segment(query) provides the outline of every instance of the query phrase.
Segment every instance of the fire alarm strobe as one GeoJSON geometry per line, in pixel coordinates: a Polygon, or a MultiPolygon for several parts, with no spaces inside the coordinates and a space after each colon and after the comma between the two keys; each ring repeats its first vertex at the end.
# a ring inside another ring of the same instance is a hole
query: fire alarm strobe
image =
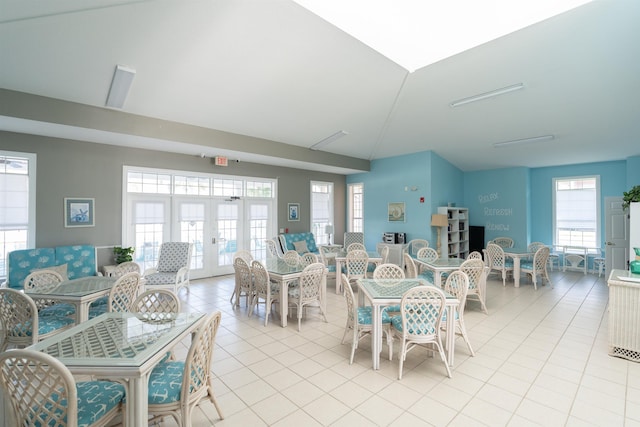
{"type": "Polygon", "coordinates": [[[228,166],[228,161],[227,157],[220,156],[216,156],[214,159],[214,164],[217,166],[228,166]]]}

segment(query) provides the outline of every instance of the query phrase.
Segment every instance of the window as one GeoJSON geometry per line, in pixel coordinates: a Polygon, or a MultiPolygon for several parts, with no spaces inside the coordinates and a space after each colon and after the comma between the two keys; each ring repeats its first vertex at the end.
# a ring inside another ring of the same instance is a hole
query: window
{"type": "Polygon", "coordinates": [[[9,252],[16,250],[29,248],[35,246],[35,214],[36,154],[0,151],[0,277],[6,277],[6,257],[9,252]]]}
{"type": "Polygon", "coordinates": [[[564,246],[599,247],[600,237],[599,176],[586,176],[588,177],[558,178],[553,179],[554,213],[554,244],[564,246]]]}
{"type": "Polygon", "coordinates": [[[333,189],[333,184],[325,182],[315,182],[311,181],[311,230],[318,245],[326,244],[330,244],[330,235],[333,234],[333,189]]]}
{"type": "Polygon", "coordinates": [[[347,231],[354,232],[363,232],[364,225],[363,202],[363,183],[348,184],[348,220],[347,218],[348,226],[347,231]]]}

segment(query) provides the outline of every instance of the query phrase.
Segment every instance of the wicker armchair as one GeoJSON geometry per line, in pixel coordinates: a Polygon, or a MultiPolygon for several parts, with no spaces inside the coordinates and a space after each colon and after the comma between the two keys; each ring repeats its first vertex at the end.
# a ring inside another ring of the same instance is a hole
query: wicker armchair
{"type": "Polygon", "coordinates": [[[151,287],[167,288],[172,290],[177,294],[182,287],[189,291],[189,276],[193,247],[193,243],[183,242],[166,242],[161,244],[158,259],[158,263],[157,267],[146,270],[143,276],[146,282],[146,286],[151,287]]]}
{"type": "Polygon", "coordinates": [[[76,382],[73,376],[66,366],[56,358],[40,351],[28,350],[12,350],[0,354],[0,382],[5,398],[10,401],[15,418],[16,425],[25,426],[39,425],[76,427],[76,426],[99,427],[106,426],[121,412],[122,401],[125,396],[125,387],[117,382],[105,381],[96,381],[76,382]]]}
{"type": "Polygon", "coordinates": [[[289,288],[288,293],[288,298],[289,304],[297,306],[298,330],[301,331],[301,321],[304,307],[317,302],[322,316],[325,322],[327,322],[326,316],[323,309],[322,302],[322,284],[326,277],[327,271],[323,263],[313,263],[304,268],[296,285],[289,288]]]}
{"type": "MultiPolygon", "coordinates": [[[[31,273],[24,280],[23,286],[25,293],[34,292],[42,293],[54,288],[60,284],[64,279],[58,272],[46,269],[44,270],[38,270],[31,273]]],[[[74,315],[76,311],[74,304],[61,303],[46,299],[33,299],[37,306],[39,316],[57,316],[62,317],[74,315]]]]}

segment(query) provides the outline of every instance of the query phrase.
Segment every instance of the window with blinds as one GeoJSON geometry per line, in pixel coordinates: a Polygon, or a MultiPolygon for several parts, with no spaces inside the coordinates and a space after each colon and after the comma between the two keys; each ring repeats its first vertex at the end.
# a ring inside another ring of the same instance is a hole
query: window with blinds
{"type": "Polygon", "coordinates": [[[31,153],[21,153],[0,151],[0,277],[6,277],[6,264],[7,254],[12,251],[34,247],[35,243],[35,189],[36,155],[31,153]]]}
{"type": "Polygon", "coordinates": [[[330,236],[333,232],[334,217],[333,212],[333,183],[325,182],[317,182],[311,181],[311,230],[314,235],[317,245],[330,244],[330,236]]]}
{"type": "Polygon", "coordinates": [[[559,178],[553,179],[554,191],[554,244],[568,246],[599,247],[600,235],[599,220],[600,216],[599,201],[599,176],[585,176],[587,177],[559,178]]]}

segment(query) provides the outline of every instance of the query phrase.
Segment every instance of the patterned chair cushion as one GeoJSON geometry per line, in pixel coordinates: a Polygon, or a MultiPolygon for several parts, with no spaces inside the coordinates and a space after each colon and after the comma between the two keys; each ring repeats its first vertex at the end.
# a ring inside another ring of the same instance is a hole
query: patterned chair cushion
{"type": "Polygon", "coordinates": [[[107,312],[108,304],[103,304],[99,305],[91,305],[89,309],[89,313],[88,315],[89,319],[92,319],[98,316],[107,312]]]}
{"type": "Polygon", "coordinates": [[[430,283],[433,284],[434,282],[434,272],[431,270],[425,270],[418,275],[418,278],[426,280],[430,283]]]}
{"type": "MultiPolygon", "coordinates": [[[[367,306],[365,307],[358,307],[357,309],[358,323],[364,325],[368,325],[372,324],[372,306],[367,306]]],[[[382,319],[382,324],[387,324],[391,323],[391,319],[387,312],[386,308],[381,311],[382,319]]]]}
{"type": "MultiPolygon", "coordinates": [[[[161,245],[160,257],[158,261],[157,271],[161,273],[176,272],[181,268],[187,266],[190,260],[188,259],[190,243],[186,242],[166,242],[161,245]]],[[[169,283],[175,282],[175,276],[173,276],[173,280],[169,283]]]]}
{"type": "MultiPolygon", "coordinates": [[[[122,402],[125,396],[125,387],[121,384],[109,381],[89,381],[76,383],[77,396],[78,402],[78,427],[87,427],[97,422],[107,413],[122,402]]],[[[53,402],[57,402],[60,398],[56,393],[50,397],[53,402]]],[[[34,425],[42,425],[41,422],[47,421],[43,419],[40,423],[34,423],[34,425]]]]}
{"type": "Polygon", "coordinates": [[[180,400],[182,383],[185,366],[185,361],[166,361],[157,365],[152,371],[149,378],[149,385],[148,404],[160,404],[176,402],[180,400]]]}
{"type": "Polygon", "coordinates": [[[146,285],[165,285],[174,284],[176,280],[176,276],[175,272],[171,273],[172,272],[159,272],[157,273],[149,274],[145,276],[146,285]]]}
{"type": "Polygon", "coordinates": [[[57,304],[53,305],[43,308],[38,312],[39,316],[49,316],[64,317],[74,315],[76,311],[74,304],[62,303],[57,304]]]}
{"type": "MultiPolygon", "coordinates": [[[[38,318],[38,334],[43,335],[75,323],[75,320],[68,317],[43,316],[38,318]]],[[[32,321],[27,322],[22,324],[17,324],[13,330],[12,334],[19,336],[32,336],[32,321]]]]}
{"type": "Polygon", "coordinates": [[[67,273],[68,279],[74,279],[96,275],[96,266],[95,247],[91,245],[75,245],[73,246],[59,246],[55,248],[56,265],[67,264],[67,273]]]}
{"type": "Polygon", "coordinates": [[[520,263],[521,268],[526,269],[532,270],[533,268],[533,261],[531,260],[521,260],[521,265],[520,263]]]}
{"type": "MultiPolygon", "coordinates": [[[[402,316],[395,316],[391,318],[391,323],[392,327],[396,329],[397,331],[401,332],[403,331],[402,322],[402,316]]],[[[431,328],[424,332],[428,332],[430,334],[436,333],[435,332],[435,328],[431,327],[429,327],[431,328]]],[[[416,331],[410,330],[409,333],[416,335],[420,334],[415,333],[419,331],[416,331]]]]}

